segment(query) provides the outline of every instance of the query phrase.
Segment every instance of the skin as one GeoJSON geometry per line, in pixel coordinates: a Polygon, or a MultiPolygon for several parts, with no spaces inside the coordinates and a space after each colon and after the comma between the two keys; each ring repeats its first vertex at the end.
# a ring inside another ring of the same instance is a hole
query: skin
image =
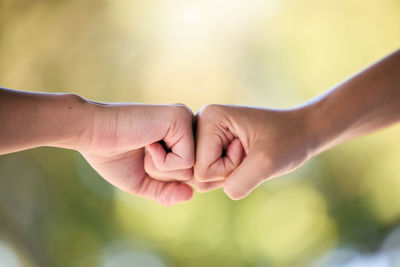
{"type": "Polygon", "coordinates": [[[347,141],[367,134],[388,126],[400,121],[400,49],[375,64],[322,95],[297,108],[285,110],[274,110],[270,109],[220,105],[206,105],[197,115],[196,163],[194,167],[195,187],[200,191],[205,192],[222,186],[226,194],[231,198],[236,200],[244,197],[266,180],[291,172],[303,165],[306,161],[326,150],[347,141]]]}
{"type": "Polygon", "coordinates": [[[41,146],[50,146],[78,150],[93,168],[103,177],[113,185],[129,193],[147,198],[167,206],[190,200],[193,194],[192,188],[184,182],[193,178],[192,169],[194,161],[193,115],[189,109],[182,105],[105,104],[88,101],[76,95],[70,94],[53,94],[24,92],[1,88],[0,93],[0,155],[41,146]]]}
{"type": "Polygon", "coordinates": [[[226,194],[233,199],[241,199],[266,180],[294,171],[309,159],[330,148],[357,137],[362,136],[400,121],[400,49],[392,54],[317,98],[297,108],[282,110],[220,105],[207,105],[197,114],[196,147],[196,164],[193,133],[193,113],[183,105],[108,104],[92,102],[72,94],[56,94],[34,93],[0,89],[0,155],[41,146],[51,146],[78,150],[99,174],[115,186],[127,192],[154,200],[164,205],[171,205],[189,200],[193,196],[192,184],[199,192],[205,192],[222,186],[226,194]]]}

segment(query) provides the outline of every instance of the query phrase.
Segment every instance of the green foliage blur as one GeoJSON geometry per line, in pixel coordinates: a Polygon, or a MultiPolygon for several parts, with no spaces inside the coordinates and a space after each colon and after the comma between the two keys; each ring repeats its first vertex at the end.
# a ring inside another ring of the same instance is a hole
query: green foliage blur
{"type": "MultiPolygon", "coordinates": [[[[196,194],[191,202],[168,208],[116,190],[95,173],[77,152],[52,148],[42,148],[0,156],[0,266],[147,267],[185,267],[338,266],[400,266],[400,241],[398,227],[400,223],[400,126],[394,127],[342,145],[313,159],[296,172],[267,182],[242,201],[231,201],[219,190],[206,194],[196,194]]],[[[0,0],[0,86],[17,89],[52,92],[73,92],[89,99],[108,102],[186,103],[195,112],[206,103],[224,103],[281,108],[293,107],[321,93],[399,47],[400,41],[400,2],[396,0],[367,1],[269,0],[168,0],[164,1],[146,0],[0,0]]]]}

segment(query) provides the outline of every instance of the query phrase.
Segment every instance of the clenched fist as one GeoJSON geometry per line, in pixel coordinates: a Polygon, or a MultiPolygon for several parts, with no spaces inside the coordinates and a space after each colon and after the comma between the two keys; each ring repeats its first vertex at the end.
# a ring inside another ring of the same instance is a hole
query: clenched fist
{"type": "Polygon", "coordinates": [[[218,187],[223,186],[226,194],[233,199],[243,198],[261,183],[270,178],[285,174],[301,166],[310,156],[310,145],[301,111],[295,110],[281,111],[257,108],[219,105],[207,105],[197,114],[197,142],[196,163],[194,168],[195,186],[199,191],[206,191],[218,187]]]}
{"type": "Polygon", "coordinates": [[[151,105],[129,104],[95,104],[93,118],[85,148],[80,151],[93,168],[104,178],[117,187],[127,192],[154,200],[164,205],[170,205],[189,200],[193,194],[192,188],[183,182],[188,181],[192,178],[192,169],[194,162],[193,115],[189,109],[182,105],[151,105]]]}

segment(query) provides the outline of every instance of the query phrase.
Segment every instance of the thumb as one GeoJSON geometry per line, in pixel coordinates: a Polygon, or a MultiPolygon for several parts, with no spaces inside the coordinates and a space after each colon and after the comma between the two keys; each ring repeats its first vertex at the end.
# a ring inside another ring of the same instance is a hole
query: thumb
{"type": "Polygon", "coordinates": [[[269,164],[267,160],[264,160],[265,158],[262,153],[255,151],[249,153],[243,161],[229,176],[226,180],[224,184],[224,191],[231,199],[236,200],[242,199],[252,192],[252,191],[269,177],[269,164]]]}
{"type": "Polygon", "coordinates": [[[224,127],[220,127],[212,122],[205,122],[206,126],[199,122],[197,129],[196,159],[196,163],[194,167],[194,176],[197,181],[201,182],[220,181],[225,179],[241,162],[244,153],[244,149],[242,143],[239,138],[234,138],[232,133],[224,127]]]}
{"type": "Polygon", "coordinates": [[[193,135],[191,131],[190,134],[184,134],[180,140],[169,149],[167,146],[168,144],[163,145],[163,142],[156,142],[146,146],[146,150],[150,155],[156,168],[161,171],[170,171],[184,169],[192,168],[194,164],[194,146],[193,135]]]}
{"type": "Polygon", "coordinates": [[[193,131],[193,113],[188,108],[178,106],[175,110],[175,114],[172,118],[172,121],[167,121],[162,123],[169,123],[170,125],[169,129],[161,141],[150,144],[145,147],[153,160],[155,167],[160,171],[169,171],[192,168],[194,164],[195,158],[194,136],[193,131]]]}
{"type": "Polygon", "coordinates": [[[226,149],[224,149],[223,144],[219,143],[219,139],[217,137],[216,143],[212,144],[212,140],[199,144],[197,155],[197,161],[195,167],[195,179],[201,182],[220,181],[225,179],[240,163],[244,154],[244,150],[241,141],[237,138],[230,142],[226,149]]]}

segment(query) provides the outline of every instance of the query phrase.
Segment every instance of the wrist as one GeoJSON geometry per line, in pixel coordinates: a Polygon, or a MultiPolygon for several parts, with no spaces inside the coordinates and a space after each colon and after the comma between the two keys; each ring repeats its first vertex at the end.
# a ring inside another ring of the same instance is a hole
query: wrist
{"type": "Polygon", "coordinates": [[[81,97],[75,94],[61,94],[56,96],[55,95],[56,101],[51,101],[50,105],[54,105],[52,109],[54,111],[53,115],[56,120],[54,125],[58,125],[58,135],[50,145],[51,146],[59,147],[76,150],[81,150],[87,145],[87,141],[92,133],[92,127],[96,112],[96,108],[92,103],[81,97]]]}
{"type": "Polygon", "coordinates": [[[312,118],[313,114],[309,107],[304,106],[287,110],[289,125],[288,129],[291,131],[295,131],[295,139],[298,140],[299,149],[304,152],[302,154],[307,160],[311,158],[316,155],[318,150],[320,146],[320,139],[317,131],[313,125],[314,121],[312,118]]]}
{"type": "Polygon", "coordinates": [[[341,127],[336,127],[332,123],[334,120],[330,113],[326,111],[324,99],[319,99],[318,101],[312,102],[297,109],[301,115],[301,120],[303,123],[309,145],[309,152],[311,157],[315,156],[321,153],[336,144],[340,138],[341,127]]]}

